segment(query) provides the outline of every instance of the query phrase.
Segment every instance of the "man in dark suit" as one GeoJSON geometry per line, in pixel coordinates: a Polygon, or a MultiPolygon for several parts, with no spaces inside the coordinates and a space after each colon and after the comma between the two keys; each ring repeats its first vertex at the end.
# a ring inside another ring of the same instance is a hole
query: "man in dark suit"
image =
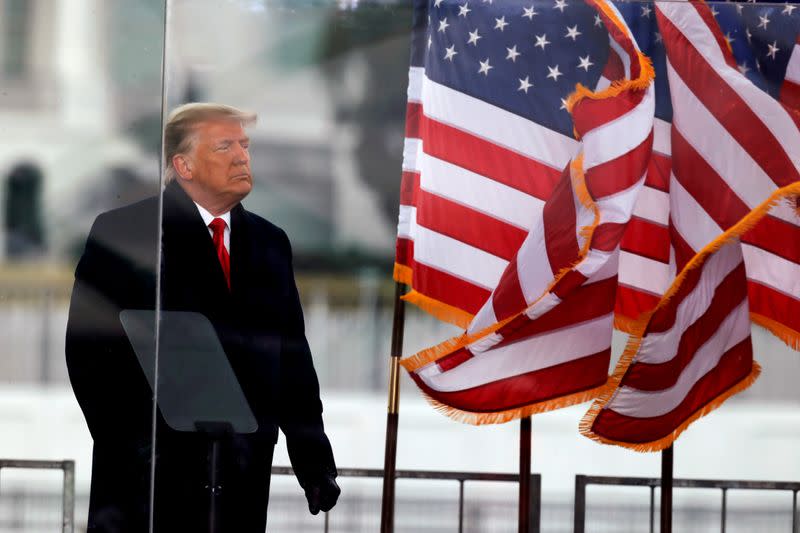
{"type": "Polygon", "coordinates": [[[293,467],[313,514],[333,508],[340,492],[335,480],[337,473],[330,444],[324,432],[318,383],[304,331],[303,317],[293,275],[290,244],[284,231],[244,208],[240,202],[252,189],[246,126],[254,122],[256,116],[231,107],[214,104],[187,104],[172,112],[165,128],[166,185],[160,205],[157,197],[102,214],[96,219],[76,270],[66,340],[67,363],[72,385],[94,440],[89,532],[145,532],[150,518],[150,478],[154,460],[154,493],[152,517],[155,532],[207,530],[207,492],[208,442],[203,434],[175,432],[153,408],[152,394],[120,322],[119,312],[126,309],[156,309],[156,293],[161,311],[196,311],[211,320],[259,425],[255,434],[229,436],[223,443],[221,467],[221,532],[261,532],[265,530],[271,463],[279,426],[285,435],[293,467]]]}

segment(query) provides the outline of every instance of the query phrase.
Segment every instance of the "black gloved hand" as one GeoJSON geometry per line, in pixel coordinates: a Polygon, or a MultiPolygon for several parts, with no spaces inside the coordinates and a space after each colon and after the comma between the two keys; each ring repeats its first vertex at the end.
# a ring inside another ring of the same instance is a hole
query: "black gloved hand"
{"type": "Polygon", "coordinates": [[[312,515],[316,515],[321,511],[326,512],[334,507],[341,492],[341,490],[333,477],[325,476],[316,481],[308,484],[304,491],[308,502],[309,510],[312,515]]]}

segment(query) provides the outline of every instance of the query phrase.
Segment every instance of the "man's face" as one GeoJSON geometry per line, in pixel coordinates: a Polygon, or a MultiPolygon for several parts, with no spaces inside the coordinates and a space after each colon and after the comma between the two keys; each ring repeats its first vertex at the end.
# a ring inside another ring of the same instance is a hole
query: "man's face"
{"type": "Polygon", "coordinates": [[[231,120],[218,120],[198,123],[195,132],[194,150],[190,155],[192,180],[196,188],[201,190],[203,195],[225,203],[229,202],[234,205],[248,194],[252,187],[252,177],[250,167],[249,140],[240,122],[231,120]]]}

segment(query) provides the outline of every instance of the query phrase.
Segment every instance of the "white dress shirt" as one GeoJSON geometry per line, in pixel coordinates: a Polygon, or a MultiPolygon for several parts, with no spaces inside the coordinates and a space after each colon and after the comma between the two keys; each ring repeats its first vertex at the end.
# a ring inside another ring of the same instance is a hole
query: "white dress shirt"
{"type": "Polygon", "coordinates": [[[230,219],[230,211],[229,211],[217,216],[213,215],[199,204],[194,202],[208,230],[210,236],[213,238],[213,231],[209,226],[215,218],[219,218],[223,219],[226,225],[224,231],[224,245],[227,251],[230,253],[230,234],[231,230],[230,219]]]}

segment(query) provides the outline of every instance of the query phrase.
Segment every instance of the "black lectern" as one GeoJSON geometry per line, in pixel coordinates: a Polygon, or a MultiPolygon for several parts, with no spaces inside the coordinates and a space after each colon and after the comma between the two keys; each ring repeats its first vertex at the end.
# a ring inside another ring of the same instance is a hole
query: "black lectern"
{"type": "Polygon", "coordinates": [[[120,319],[150,386],[154,390],[158,409],[168,425],[178,431],[206,433],[209,440],[208,488],[209,492],[209,532],[216,533],[218,521],[218,501],[222,488],[219,483],[219,457],[220,441],[227,435],[234,433],[253,433],[259,427],[212,325],[204,315],[192,312],[125,310],[120,313],[120,319]],[[159,318],[159,326],[156,330],[156,314],[159,318]]]}

